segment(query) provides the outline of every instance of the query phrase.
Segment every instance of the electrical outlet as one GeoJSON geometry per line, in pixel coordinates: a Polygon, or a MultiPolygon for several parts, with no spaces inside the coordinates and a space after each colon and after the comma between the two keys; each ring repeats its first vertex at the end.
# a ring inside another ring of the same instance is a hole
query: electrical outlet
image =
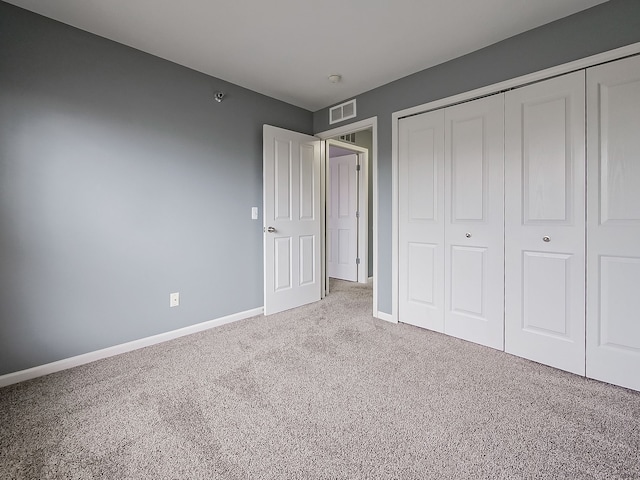
{"type": "Polygon", "coordinates": [[[180,296],[179,292],[175,292],[170,294],[170,307],[174,307],[179,306],[180,301],[179,294],[180,296]]]}

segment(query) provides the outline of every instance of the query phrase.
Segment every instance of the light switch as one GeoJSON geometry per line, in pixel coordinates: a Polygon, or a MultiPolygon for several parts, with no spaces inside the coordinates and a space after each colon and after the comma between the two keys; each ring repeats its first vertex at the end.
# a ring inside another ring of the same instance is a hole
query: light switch
{"type": "Polygon", "coordinates": [[[251,212],[251,217],[253,220],[257,220],[258,218],[258,207],[252,207],[251,212]]]}

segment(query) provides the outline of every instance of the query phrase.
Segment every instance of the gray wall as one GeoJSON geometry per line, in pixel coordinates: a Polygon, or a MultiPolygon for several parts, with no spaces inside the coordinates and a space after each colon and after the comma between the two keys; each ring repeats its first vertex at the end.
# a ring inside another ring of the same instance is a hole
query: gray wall
{"type": "MultiPolygon", "coordinates": [[[[535,29],[464,56],[404,78],[357,96],[357,116],[352,122],[378,116],[378,162],[379,202],[378,261],[379,310],[388,313],[392,310],[391,214],[392,210],[391,152],[392,148],[391,117],[393,112],[499,82],[640,41],[640,0],[611,0],[606,3],[535,29]]],[[[328,108],[314,113],[314,133],[322,132],[342,125],[328,125],[328,108]]]]}
{"type": "Polygon", "coordinates": [[[263,302],[262,220],[250,220],[250,206],[262,207],[262,125],[266,123],[307,133],[312,131],[312,113],[0,2],[0,375],[262,306],[263,302]],[[169,292],[181,292],[181,307],[169,309],[169,292]],[[228,97],[220,104],[211,100],[214,90],[226,91],[228,97]]]}

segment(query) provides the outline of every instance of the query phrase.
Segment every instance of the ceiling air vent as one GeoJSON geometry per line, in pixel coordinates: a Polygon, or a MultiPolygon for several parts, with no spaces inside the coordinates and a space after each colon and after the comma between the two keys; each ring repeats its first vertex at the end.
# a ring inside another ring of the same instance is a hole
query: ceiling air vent
{"type": "Polygon", "coordinates": [[[339,122],[356,117],[356,99],[352,100],[330,108],[329,115],[329,124],[333,124],[339,122]]]}

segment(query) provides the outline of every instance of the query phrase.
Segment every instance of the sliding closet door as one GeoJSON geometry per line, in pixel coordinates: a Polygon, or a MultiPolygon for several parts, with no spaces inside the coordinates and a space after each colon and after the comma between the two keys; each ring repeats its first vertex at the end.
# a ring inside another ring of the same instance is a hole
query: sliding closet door
{"type": "Polygon", "coordinates": [[[505,103],[505,230],[506,239],[505,252],[505,350],[510,353],[578,374],[585,374],[585,85],[584,72],[577,72],[507,92],[505,103]]]}
{"type": "Polygon", "coordinates": [[[640,57],[633,57],[589,69],[587,73],[588,91],[588,174],[587,355],[587,376],[640,391],[640,57]]]}
{"type": "Polygon", "coordinates": [[[444,327],[444,288],[442,280],[444,276],[444,207],[443,203],[444,161],[444,112],[440,110],[399,120],[398,168],[399,173],[399,321],[442,332],[444,327]]]}
{"type": "Polygon", "coordinates": [[[504,104],[504,96],[499,94],[447,108],[445,114],[445,333],[497,349],[503,350],[504,318],[504,104]]]}

